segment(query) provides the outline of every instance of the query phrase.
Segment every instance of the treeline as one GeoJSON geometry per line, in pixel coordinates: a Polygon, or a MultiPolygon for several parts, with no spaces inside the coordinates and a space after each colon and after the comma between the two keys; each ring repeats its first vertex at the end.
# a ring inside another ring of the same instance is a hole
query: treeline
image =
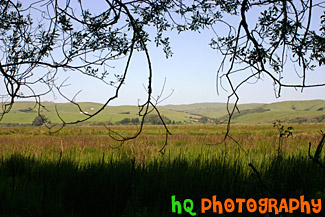
{"type": "MultiPolygon", "coordinates": [[[[180,121],[178,122],[173,121],[166,117],[167,116],[162,115],[161,118],[156,114],[150,114],[145,117],[144,122],[146,124],[159,125],[163,125],[163,123],[161,119],[162,118],[165,124],[177,124],[181,123],[180,121]]],[[[137,118],[125,118],[120,121],[115,122],[114,124],[121,125],[135,125],[140,124],[140,120],[137,116],[137,118]]]]}
{"type": "MultiPolygon", "coordinates": [[[[173,125],[200,123],[216,123],[216,119],[209,118],[205,116],[201,116],[200,118],[193,118],[189,117],[193,120],[189,121],[178,121],[172,120],[167,117],[163,115],[162,114],[160,119],[160,117],[156,114],[150,114],[145,117],[144,123],[146,124],[153,125],[163,125],[161,118],[163,119],[164,123],[168,125],[173,125]]],[[[119,121],[114,122],[110,121],[106,122],[101,121],[91,122],[84,122],[76,124],[74,125],[79,126],[93,126],[114,125],[139,125],[141,121],[141,118],[137,117],[135,118],[125,118],[119,121]]],[[[28,126],[38,126],[36,127],[42,126],[46,124],[51,125],[51,120],[50,122],[49,118],[44,115],[37,115],[30,124],[7,123],[0,123],[0,127],[7,127],[28,126]]]]}

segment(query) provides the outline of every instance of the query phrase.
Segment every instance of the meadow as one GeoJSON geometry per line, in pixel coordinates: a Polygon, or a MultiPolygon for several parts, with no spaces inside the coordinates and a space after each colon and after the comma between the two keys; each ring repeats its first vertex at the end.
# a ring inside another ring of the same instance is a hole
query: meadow
{"type": "MultiPolygon", "coordinates": [[[[229,139],[223,141],[226,130],[226,125],[174,125],[169,127],[172,134],[169,138],[164,154],[159,152],[165,141],[164,128],[157,126],[147,126],[137,139],[128,141],[122,144],[110,138],[106,127],[67,127],[51,135],[45,127],[0,127],[0,216],[192,216],[183,210],[182,214],[172,213],[171,196],[175,195],[177,200],[192,199],[196,216],[265,216],[257,212],[251,214],[246,210],[241,213],[231,213],[217,214],[210,211],[201,214],[201,198],[211,198],[214,194],[221,200],[228,198],[297,198],[304,194],[306,200],[320,198],[325,202],[325,170],[310,159],[308,155],[309,142],[312,155],[322,137],[320,130],[325,131],[325,124],[292,124],[292,136],[280,136],[280,131],[271,124],[259,125],[232,125],[230,134],[236,141],[229,139]],[[279,153],[279,143],[281,143],[281,150],[279,153]]],[[[136,126],[112,126],[112,128],[124,136],[131,135],[137,131],[136,126]]],[[[278,216],[324,216],[324,211],[318,214],[282,213],[278,216]]],[[[319,160],[325,165],[324,149],[319,160]]],[[[284,129],[290,126],[286,124],[284,129]]]]}

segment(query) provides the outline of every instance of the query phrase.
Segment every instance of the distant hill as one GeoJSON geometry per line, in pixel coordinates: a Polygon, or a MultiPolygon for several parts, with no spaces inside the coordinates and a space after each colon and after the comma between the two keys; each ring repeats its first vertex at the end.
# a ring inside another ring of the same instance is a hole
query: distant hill
{"type": "MultiPolygon", "coordinates": [[[[169,105],[161,107],[164,108],[171,110],[189,113],[190,114],[195,114],[201,116],[205,116],[211,118],[220,118],[228,114],[227,111],[227,104],[225,103],[194,103],[196,104],[176,105],[169,105]]],[[[257,104],[252,103],[254,104],[242,104],[238,106],[241,110],[254,109],[260,107],[261,107],[265,104],[257,104]]],[[[230,104],[231,107],[234,104],[230,104]]]]}
{"type": "MultiPolygon", "coordinates": [[[[44,102],[41,104],[45,107],[40,108],[42,114],[46,116],[52,123],[60,123],[60,120],[57,114],[56,109],[59,115],[67,122],[72,121],[76,121],[86,117],[85,115],[81,113],[77,106],[70,103],[62,103],[44,102]]],[[[0,123],[5,124],[13,123],[14,124],[31,124],[34,119],[38,114],[38,107],[35,107],[35,103],[31,102],[16,102],[13,106],[12,110],[7,114],[5,115],[3,119],[0,123]]],[[[130,119],[138,117],[139,108],[136,106],[108,106],[100,113],[87,122],[98,123],[100,122],[105,123],[109,122],[111,123],[115,123],[122,120],[126,118],[130,118],[130,119]]],[[[167,117],[172,121],[184,123],[185,122],[192,122],[192,118],[199,118],[199,116],[192,115],[187,113],[167,109],[160,107],[159,110],[161,114],[167,117]]],[[[98,110],[102,105],[97,103],[80,102],[79,105],[85,113],[92,114],[98,110]]]]}
{"type": "MultiPolygon", "coordinates": [[[[309,101],[287,101],[268,104],[240,104],[238,107],[240,112],[235,112],[231,123],[247,124],[268,123],[272,123],[278,120],[283,122],[296,123],[319,122],[325,122],[325,100],[311,100],[309,101]]],[[[198,104],[178,105],[168,105],[163,107],[165,108],[177,111],[183,111],[192,114],[196,114],[201,116],[205,116],[209,118],[215,119],[217,123],[225,123],[228,119],[228,114],[226,109],[227,105],[226,103],[196,103],[198,104]]],[[[233,104],[229,104],[230,108],[232,108],[233,104]]]]}
{"type": "Polygon", "coordinates": [[[325,100],[313,100],[311,101],[288,101],[269,104],[266,104],[260,107],[257,111],[251,110],[252,112],[247,111],[243,111],[243,113],[247,112],[247,114],[236,114],[236,119],[235,117],[234,122],[241,123],[271,123],[277,120],[281,120],[282,122],[295,123],[318,122],[325,122],[325,100]]]}
{"type": "MultiPolygon", "coordinates": [[[[240,112],[239,114],[236,110],[231,123],[247,124],[272,123],[277,120],[284,122],[293,123],[318,122],[325,122],[325,100],[312,100],[310,101],[289,101],[267,104],[242,104],[238,105],[240,112]]],[[[227,121],[228,117],[226,107],[226,103],[196,103],[185,105],[168,105],[159,107],[160,113],[176,123],[197,123],[202,121],[209,122],[223,123],[227,121]]],[[[42,114],[49,118],[52,123],[59,123],[60,121],[56,112],[56,107],[60,116],[67,121],[76,121],[86,116],[80,113],[79,109],[75,105],[68,103],[60,103],[56,104],[52,102],[43,102],[44,107],[40,108],[42,114]]],[[[126,118],[136,118],[139,111],[138,106],[109,106],[103,111],[87,122],[90,124],[109,123],[116,123],[126,118]]],[[[37,115],[37,108],[33,102],[16,102],[13,107],[10,113],[5,115],[0,124],[31,124],[33,120],[37,115]]],[[[102,105],[97,103],[89,103],[83,102],[79,104],[82,109],[89,114],[93,113],[102,105]]]]}

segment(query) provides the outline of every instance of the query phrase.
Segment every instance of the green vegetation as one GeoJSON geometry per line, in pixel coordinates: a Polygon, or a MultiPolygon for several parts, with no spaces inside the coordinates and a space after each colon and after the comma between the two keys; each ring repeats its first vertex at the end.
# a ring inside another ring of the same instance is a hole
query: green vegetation
{"type": "MultiPolygon", "coordinates": [[[[0,168],[0,216],[181,216],[171,213],[171,195],[176,195],[177,200],[192,199],[198,216],[214,216],[214,213],[200,214],[200,198],[217,195],[220,200],[227,198],[254,198],[275,197],[272,192],[265,188],[248,164],[252,163],[258,171],[263,183],[275,193],[286,198],[297,198],[301,195],[305,195],[306,199],[319,198],[325,199],[325,170],[308,158],[308,143],[312,144],[312,153],[314,153],[321,137],[318,131],[325,128],[324,124],[301,124],[292,126],[293,137],[281,137],[282,151],[278,156],[279,129],[270,125],[234,125],[230,134],[237,140],[241,147],[231,140],[221,143],[226,129],[224,125],[192,125],[170,126],[172,134],[164,156],[158,152],[164,142],[163,128],[159,126],[147,126],[138,139],[126,142],[122,146],[107,136],[107,130],[103,127],[68,127],[56,134],[50,135],[45,128],[0,128],[0,151],[1,155],[0,168]]],[[[136,131],[136,126],[111,126],[122,135],[130,135],[136,131]]],[[[324,150],[318,158],[325,164],[324,150]]],[[[262,216],[258,213],[253,213],[248,216],[262,216]]]]}
{"type": "MultiPolygon", "coordinates": [[[[196,104],[182,105],[171,105],[163,106],[163,107],[168,109],[182,112],[186,112],[190,114],[195,114],[201,116],[205,116],[211,118],[222,118],[222,117],[227,115],[226,103],[194,103],[196,104]]],[[[254,104],[243,104],[239,105],[240,110],[253,109],[264,105],[255,103],[257,104],[252,103],[254,104]]],[[[234,104],[229,104],[232,105],[234,104]]]]}
{"type": "MultiPolygon", "coordinates": [[[[139,118],[138,113],[140,109],[136,106],[109,106],[103,111],[92,119],[87,122],[88,125],[92,124],[96,125],[111,124],[121,124],[122,119],[128,119],[131,121],[133,119],[139,118]]],[[[43,102],[44,108],[40,108],[41,114],[45,115],[51,123],[60,123],[55,107],[56,106],[60,116],[66,121],[74,121],[79,120],[86,117],[84,113],[83,115],[78,108],[72,104],[66,103],[60,103],[56,104],[49,102],[43,102]]],[[[10,113],[6,114],[0,124],[14,124],[27,125],[32,123],[37,114],[38,109],[33,102],[16,102],[13,107],[10,113]]],[[[190,115],[183,112],[174,111],[162,108],[160,110],[161,114],[174,121],[178,123],[191,122],[190,115]]],[[[79,105],[86,114],[92,114],[102,105],[97,103],[80,103],[79,105]]],[[[153,112],[149,114],[155,115],[155,113],[153,112]]],[[[123,122],[127,122],[126,120],[123,122]]]]}
{"type": "MultiPolygon", "coordinates": [[[[311,100],[309,101],[290,101],[267,104],[242,104],[238,105],[240,112],[235,112],[232,119],[232,123],[243,124],[263,124],[267,123],[270,124],[279,120],[285,123],[317,123],[325,121],[325,117],[324,113],[325,107],[325,100],[311,100]]],[[[176,105],[164,106],[164,107],[172,110],[186,112],[192,114],[196,114],[201,116],[205,116],[214,120],[218,123],[224,123],[228,121],[228,116],[225,103],[198,103],[200,104],[182,105],[176,105]]],[[[230,103],[230,107],[234,106],[230,103]]]]}
{"type": "MultiPolygon", "coordinates": [[[[232,123],[243,124],[262,124],[266,123],[270,124],[279,120],[284,123],[318,123],[325,122],[325,117],[324,113],[325,107],[325,101],[321,100],[314,100],[310,101],[291,101],[268,104],[245,104],[239,105],[240,113],[236,112],[233,117],[232,123]]],[[[181,105],[171,105],[159,107],[159,111],[164,117],[167,123],[174,124],[205,123],[226,123],[228,119],[225,103],[197,103],[199,104],[181,105]]],[[[110,125],[114,124],[131,125],[138,124],[139,117],[138,114],[139,110],[137,106],[109,106],[102,112],[83,125],[110,125]]],[[[7,124],[18,124],[25,125],[32,124],[34,118],[38,116],[38,108],[34,108],[33,102],[17,102],[10,113],[5,115],[4,119],[1,122],[2,125],[7,124]]],[[[80,112],[78,108],[71,104],[56,104],[60,115],[65,121],[76,121],[86,116],[80,112]]],[[[54,103],[44,102],[44,108],[41,108],[41,114],[46,116],[51,123],[61,123],[56,113],[54,103]]],[[[90,114],[95,112],[101,105],[96,103],[79,103],[84,112],[90,114]]],[[[153,112],[149,114],[152,119],[152,122],[145,121],[151,124],[161,123],[153,118],[158,116],[153,112]]]]}
{"type": "MultiPolygon", "coordinates": [[[[247,124],[266,123],[272,123],[278,120],[281,120],[281,122],[292,123],[315,123],[324,121],[324,115],[325,101],[321,100],[313,100],[309,101],[290,101],[268,104],[259,107],[247,109],[243,109],[241,113],[236,113],[232,123],[243,123],[247,124]]],[[[224,117],[220,119],[225,120],[229,117],[224,117]]]]}
{"type": "Polygon", "coordinates": [[[32,123],[33,126],[41,126],[47,122],[48,122],[48,120],[44,115],[40,114],[41,115],[36,116],[32,123]]]}

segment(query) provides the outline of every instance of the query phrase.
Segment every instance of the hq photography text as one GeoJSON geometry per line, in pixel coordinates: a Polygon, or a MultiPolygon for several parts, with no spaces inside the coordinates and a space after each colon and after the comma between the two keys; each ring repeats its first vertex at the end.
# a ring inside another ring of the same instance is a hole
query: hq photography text
{"type": "MultiPolygon", "coordinates": [[[[322,208],[322,203],[321,199],[316,199],[306,200],[303,194],[299,199],[293,198],[286,199],[286,198],[279,199],[271,198],[261,198],[257,200],[252,198],[246,199],[242,198],[230,199],[230,198],[223,200],[225,201],[218,200],[216,195],[212,195],[211,199],[207,198],[201,198],[201,206],[200,212],[203,214],[212,212],[217,214],[232,213],[242,213],[244,212],[253,213],[257,212],[261,214],[271,213],[275,214],[286,213],[302,213],[307,214],[316,213],[320,213],[322,208]]],[[[187,213],[192,216],[196,216],[197,214],[194,204],[193,200],[189,199],[185,199],[183,202],[176,199],[176,195],[171,195],[171,207],[172,213],[180,214],[187,213]]]]}

